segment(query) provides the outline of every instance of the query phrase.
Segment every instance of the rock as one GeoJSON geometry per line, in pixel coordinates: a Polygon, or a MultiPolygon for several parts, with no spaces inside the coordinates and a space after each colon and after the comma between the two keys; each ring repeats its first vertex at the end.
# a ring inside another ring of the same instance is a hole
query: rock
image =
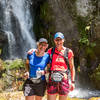
{"type": "Polygon", "coordinates": [[[100,21],[95,24],[97,24],[95,29],[96,31],[95,35],[97,39],[100,39],[100,21]]]}
{"type": "Polygon", "coordinates": [[[4,46],[5,44],[6,42],[7,44],[8,38],[7,40],[7,36],[4,31],[0,30],[0,48],[4,46]]]}

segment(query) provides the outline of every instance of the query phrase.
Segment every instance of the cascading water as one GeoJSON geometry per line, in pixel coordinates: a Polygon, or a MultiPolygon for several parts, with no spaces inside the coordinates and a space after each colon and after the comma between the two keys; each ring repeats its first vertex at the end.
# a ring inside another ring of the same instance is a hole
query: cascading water
{"type": "MultiPolygon", "coordinates": [[[[15,55],[13,55],[15,49],[12,48],[17,48],[15,46],[16,45],[16,42],[13,33],[10,32],[6,32],[7,33],[7,37],[8,37],[8,45],[9,45],[8,51],[9,50],[9,55],[10,55],[10,58],[14,58],[15,57],[15,55]]],[[[16,56],[17,56],[17,55],[16,56]]]]}
{"type": "Polygon", "coordinates": [[[30,0],[0,0],[0,4],[2,9],[2,15],[3,13],[2,17],[3,16],[0,22],[2,25],[1,30],[5,32],[4,33],[8,36],[8,47],[9,59],[14,59],[19,57],[24,58],[25,58],[26,54],[26,53],[30,48],[34,48],[36,47],[35,43],[35,39],[34,34],[32,31],[33,24],[33,20],[31,16],[30,9],[30,8],[32,1],[30,0]]]}
{"type": "Polygon", "coordinates": [[[69,93],[69,96],[72,97],[80,98],[84,99],[88,99],[92,97],[99,97],[100,95],[100,91],[95,89],[93,86],[93,85],[88,77],[88,75],[86,74],[81,74],[83,75],[76,73],[75,87],[75,90],[69,93]]]}

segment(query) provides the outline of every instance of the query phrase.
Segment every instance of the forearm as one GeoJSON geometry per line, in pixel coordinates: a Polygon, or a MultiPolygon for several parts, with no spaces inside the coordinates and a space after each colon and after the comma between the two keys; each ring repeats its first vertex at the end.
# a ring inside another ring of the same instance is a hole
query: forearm
{"type": "Polygon", "coordinates": [[[25,65],[25,70],[24,77],[25,79],[29,78],[29,60],[27,58],[25,65]]]}
{"type": "Polygon", "coordinates": [[[71,81],[75,81],[75,70],[74,65],[71,70],[71,81]]]}
{"type": "Polygon", "coordinates": [[[74,65],[72,66],[71,67],[71,82],[70,91],[73,91],[75,87],[75,69],[74,65]]]}
{"type": "Polygon", "coordinates": [[[71,81],[75,81],[75,71],[74,62],[73,58],[71,59],[70,60],[70,65],[71,77],[71,81]]]}
{"type": "Polygon", "coordinates": [[[29,60],[27,58],[25,66],[25,71],[29,72],[29,60]]]}
{"type": "Polygon", "coordinates": [[[50,64],[47,64],[47,69],[46,67],[45,74],[46,74],[50,72],[50,64]]]}

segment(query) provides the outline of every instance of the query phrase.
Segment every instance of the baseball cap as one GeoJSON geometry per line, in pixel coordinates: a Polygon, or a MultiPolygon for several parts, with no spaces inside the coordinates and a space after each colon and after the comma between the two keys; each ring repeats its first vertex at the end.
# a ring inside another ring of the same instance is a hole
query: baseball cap
{"type": "Polygon", "coordinates": [[[64,37],[63,33],[59,32],[58,32],[54,35],[54,39],[58,38],[58,37],[62,39],[64,39],[64,37]]]}
{"type": "Polygon", "coordinates": [[[38,43],[44,42],[48,43],[47,39],[43,38],[40,38],[38,42],[40,42],[38,43]]]}

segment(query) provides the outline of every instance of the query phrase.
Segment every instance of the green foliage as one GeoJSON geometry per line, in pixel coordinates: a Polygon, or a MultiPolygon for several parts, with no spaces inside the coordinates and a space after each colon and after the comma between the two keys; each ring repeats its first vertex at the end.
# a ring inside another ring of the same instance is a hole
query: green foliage
{"type": "Polygon", "coordinates": [[[78,29],[80,33],[80,38],[79,43],[81,46],[85,45],[87,47],[91,47],[89,48],[93,47],[92,48],[96,46],[96,43],[91,41],[90,36],[91,35],[90,31],[91,27],[91,23],[92,19],[88,17],[83,17],[85,18],[81,17],[77,17],[77,21],[78,29]]]}
{"type": "Polygon", "coordinates": [[[90,43],[91,48],[92,47],[95,47],[97,45],[95,44],[97,43],[94,42],[90,43]]]}
{"type": "Polygon", "coordinates": [[[24,61],[20,59],[15,59],[17,60],[9,61],[5,61],[5,65],[6,69],[12,69],[17,68],[21,68],[25,66],[24,63],[24,61]]]}
{"type": "Polygon", "coordinates": [[[25,62],[21,59],[16,59],[14,60],[6,60],[4,63],[5,67],[3,68],[6,69],[2,74],[2,76],[1,74],[2,79],[0,79],[0,82],[1,80],[3,84],[0,84],[1,86],[1,90],[0,90],[2,93],[2,89],[3,90],[9,89],[10,86],[11,90],[15,91],[16,90],[22,90],[22,88],[24,79],[23,75],[24,77],[25,68],[25,64],[24,66],[25,62]]]}
{"type": "Polygon", "coordinates": [[[0,51],[0,55],[2,51],[2,50],[1,48],[0,51]]]}
{"type": "Polygon", "coordinates": [[[85,37],[84,37],[80,39],[79,42],[81,45],[84,44],[86,44],[88,47],[89,43],[89,40],[85,37]]]}
{"type": "Polygon", "coordinates": [[[100,63],[99,66],[95,69],[97,70],[94,70],[92,74],[91,73],[90,77],[92,81],[96,86],[99,90],[100,88],[100,84],[99,86],[100,82],[100,63]]]}
{"type": "Polygon", "coordinates": [[[49,31],[50,32],[54,32],[54,26],[51,25],[51,23],[53,20],[52,14],[53,16],[52,11],[52,10],[49,5],[48,2],[45,2],[44,4],[40,6],[40,20],[41,18],[44,22],[42,23],[46,25],[44,25],[42,30],[48,32],[48,33],[44,34],[46,35],[47,34],[48,36],[49,31]]]}
{"type": "Polygon", "coordinates": [[[38,40],[40,37],[44,37],[48,39],[49,39],[48,42],[50,45],[49,44],[50,48],[53,44],[53,34],[51,33],[54,33],[55,27],[53,23],[52,25],[53,21],[53,19],[52,8],[51,10],[49,3],[48,5],[48,1],[43,2],[40,6],[39,4],[40,8],[39,6],[38,12],[36,12],[35,20],[34,27],[35,34],[38,40]]]}
{"type": "Polygon", "coordinates": [[[45,20],[47,22],[51,21],[52,19],[51,15],[51,11],[48,3],[46,2],[42,5],[41,5],[40,9],[41,7],[40,12],[41,12],[40,17],[41,18],[45,20]]]}
{"type": "Polygon", "coordinates": [[[80,66],[78,66],[77,69],[78,72],[80,72],[80,66]]]}
{"type": "Polygon", "coordinates": [[[77,17],[77,21],[78,29],[80,33],[80,37],[81,37],[79,41],[80,45],[84,45],[88,46],[89,44],[88,33],[86,29],[87,25],[88,21],[87,23],[87,18],[77,17]]]}
{"type": "Polygon", "coordinates": [[[49,2],[44,2],[43,5],[40,6],[40,19],[43,21],[39,27],[40,29],[40,31],[42,35],[42,37],[49,38],[49,39],[48,41],[51,47],[53,44],[53,34],[51,33],[54,33],[55,28],[53,24],[52,25],[53,19],[53,15],[52,17],[53,13],[52,15],[52,9],[51,9],[49,4],[47,3],[49,2]]]}
{"type": "Polygon", "coordinates": [[[91,43],[85,48],[85,52],[88,58],[90,58],[88,60],[88,62],[89,60],[88,65],[91,60],[92,59],[93,60],[96,56],[94,50],[94,49],[96,45],[95,43],[91,43]]]}
{"type": "Polygon", "coordinates": [[[92,55],[93,57],[93,53],[94,53],[92,48],[88,47],[86,49],[86,54],[88,55],[92,55]]]}
{"type": "Polygon", "coordinates": [[[0,59],[0,71],[3,70],[4,70],[5,66],[5,65],[4,61],[0,59]]]}

